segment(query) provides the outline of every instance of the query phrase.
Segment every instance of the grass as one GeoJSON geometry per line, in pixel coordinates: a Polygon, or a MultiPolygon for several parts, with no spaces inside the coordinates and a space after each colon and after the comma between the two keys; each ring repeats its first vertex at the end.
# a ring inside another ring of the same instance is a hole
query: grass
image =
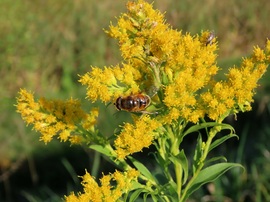
{"type": "MultiPolygon", "coordinates": [[[[90,65],[97,66],[112,65],[120,62],[120,56],[116,42],[109,38],[101,29],[108,28],[110,21],[115,22],[115,17],[125,10],[125,2],[104,0],[99,2],[85,0],[77,1],[54,0],[29,2],[1,0],[0,5],[0,93],[0,169],[0,200],[18,200],[12,196],[22,197],[26,201],[31,201],[31,198],[42,201],[51,197],[59,199],[57,195],[63,195],[74,188],[65,188],[57,193],[52,192],[49,184],[42,184],[40,180],[31,184],[38,183],[41,189],[34,194],[30,188],[22,184],[21,187],[15,186],[12,178],[24,169],[33,174],[29,167],[30,163],[27,159],[33,158],[33,163],[37,168],[39,162],[47,165],[48,161],[42,162],[38,161],[40,151],[47,155],[50,146],[44,147],[38,140],[38,135],[25,126],[20,117],[15,111],[15,98],[19,88],[26,88],[35,92],[38,97],[61,98],[65,99],[71,97],[83,99],[86,108],[90,105],[85,99],[85,89],[77,83],[78,75],[89,71],[90,65]]],[[[201,30],[215,30],[219,43],[219,59],[218,63],[224,70],[239,61],[241,56],[250,54],[254,45],[263,45],[270,32],[269,21],[270,5],[267,0],[251,1],[247,4],[245,0],[211,1],[213,0],[199,1],[187,0],[183,1],[163,0],[155,0],[154,6],[166,14],[167,22],[174,27],[193,34],[200,33],[201,30]]],[[[267,146],[270,131],[269,122],[269,95],[269,75],[263,79],[256,102],[264,111],[253,111],[254,114],[260,113],[264,118],[254,130],[248,129],[247,133],[253,133],[258,135],[246,135],[246,142],[241,142],[245,138],[241,137],[240,143],[245,150],[239,152],[241,163],[248,164],[250,170],[245,174],[240,174],[239,181],[234,185],[226,184],[226,178],[214,185],[219,192],[229,196],[230,188],[234,188],[234,193],[241,193],[245,190],[252,191],[253,196],[249,201],[268,200],[270,193],[267,179],[269,179],[269,143],[267,146]],[[249,148],[254,136],[259,136],[254,147],[247,153],[246,149],[249,148]],[[240,183],[248,185],[245,187],[238,187],[240,183]]],[[[249,124],[252,117],[248,117],[243,124],[240,120],[235,124],[243,126],[249,124]]],[[[65,150],[66,146],[55,142],[56,147],[63,148],[68,154],[73,150],[65,150]]],[[[59,159],[64,159],[64,152],[54,152],[59,159]]],[[[43,175],[49,178],[53,177],[44,171],[43,175]]],[[[71,179],[70,186],[77,185],[71,179]]],[[[234,143],[235,151],[238,147],[238,143],[234,143]]],[[[91,169],[91,163],[84,167],[91,169]]],[[[106,107],[102,116],[106,117],[106,107]]],[[[229,151],[233,157],[236,152],[229,151]]],[[[125,119],[125,115],[120,115],[121,119],[125,119]]],[[[64,167],[70,174],[70,168],[64,167]]],[[[114,116],[113,108],[110,113],[114,116]]],[[[78,175],[77,171],[71,175],[78,175]]],[[[112,129],[106,129],[109,133],[112,129]]],[[[51,146],[53,152],[55,147],[51,146]]],[[[40,177],[41,173],[36,173],[40,177]]],[[[89,155],[94,158],[93,154],[89,155]]]]}

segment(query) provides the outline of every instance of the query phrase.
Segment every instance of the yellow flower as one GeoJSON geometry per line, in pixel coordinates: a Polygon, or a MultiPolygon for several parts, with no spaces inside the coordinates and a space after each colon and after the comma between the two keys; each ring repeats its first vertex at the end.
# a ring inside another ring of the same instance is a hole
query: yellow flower
{"type": "Polygon", "coordinates": [[[96,202],[102,202],[102,197],[101,199],[102,194],[100,189],[99,186],[95,180],[90,174],[86,172],[86,174],[81,178],[83,179],[82,184],[84,187],[84,192],[86,193],[80,193],[79,191],[79,196],[77,197],[73,192],[68,196],[64,197],[67,202],[87,202],[91,201],[96,202]]]}
{"type": "MultiPolygon", "coordinates": [[[[204,115],[204,111],[196,105],[198,97],[197,92],[209,84],[213,76],[217,73],[218,69],[216,65],[216,53],[217,45],[214,38],[212,45],[206,45],[207,39],[211,33],[207,31],[202,33],[202,36],[197,36],[193,37],[189,34],[182,35],[182,33],[172,29],[169,25],[165,23],[164,15],[153,9],[151,5],[141,0],[137,2],[129,2],[127,5],[128,13],[121,15],[116,26],[111,25],[108,33],[113,37],[119,40],[120,49],[125,60],[127,60],[132,67],[140,71],[142,79],[137,80],[137,86],[140,86],[141,92],[148,92],[152,85],[158,90],[164,86],[164,99],[159,101],[164,103],[168,108],[167,115],[163,117],[163,122],[168,123],[181,117],[193,122],[197,122],[204,115]]],[[[128,95],[126,90],[123,94],[128,95]]],[[[119,95],[116,90],[115,93],[119,95]]]]}
{"type": "Polygon", "coordinates": [[[260,62],[264,62],[266,58],[266,56],[263,50],[258,47],[255,47],[254,49],[253,58],[255,61],[260,62]]]}
{"type": "Polygon", "coordinates": [[[116,152],[118,156],[119,160],[124,158],[128,155],[137,152],[141,151],[143,148],[148,147],[153,143],[151,142],[155,139],[155,135],[158,133],[154,130],[157,130],[161,125],[162,124],[157,121],[158,120],[152,119],[147,115],[146,115],[135,121],[134,125],[129,123],[126,123],[123,127],[122,131],[121,132],[117,137],[117,138],[114,142],[116,148],[116,152]]]}
{"type": "Polygon", "coordinates": [[[87,96],[93,103],[99,99],[104,102],[114,101],[121,95],[135,93],[139,93],[139,81],[141,78],[141,74],[137,69],[132,66],[124,63],[122,67],[117,66],[109,68],[105,66],[104,71],[97,67],[92,67],[92,71],[84,75],[79,80],[82,84],[87,86],[87,96]]]}
{"type": "Polygon", "coordinates": [[[89,114],[87,114],[85,119],[83,121],[82,126],[85,130],[90,131],[92,131],[93,132],[95,128],[95,126],[97,123],[97,118],[99,114],[98,108],[92,108],[89,114]]]}
{"type": "Polygon", "coordinates": [[[70,140],[71,144],[79,144],[83,142],[84,140],[84,138],[80,135],[73,134],[73,135],[69,137],[69,142],[70,140]]]}
{"type": "MultiPolygon", "coordinates": [[[[107,31],[108,34],[113,37],[118,39],[123,58],[126,59],[130,59],[136,57],[145,57],[150,51],[158,53],[164,47],[159,45],[163,44],[154,38],[158,35],[162,35],[162,37],[158,36],[157,38],[163,41],[166,40],[164,31],[169,27],[166,25],[164,23],[163,15],[158,11],[153,10],[152,6],[144,1],[140,0],[137,2],[128,2],[127,5],[128,13],[122,15],[118,20],[118,25],[116,26],[110,25],[110,31],[107,31]],[[148,46],[151,50],[145,50],[148,46]]],[[[162,43],[165,45],[169,45],[169,43],[162,43]]]]}
{"type": "Polygon", "coordinates": [[[17,99],[17,109],[19,113],[21,113],[22,118],[29,124],[33,124],[33,128],[37,131],[39,131],[42,135],[40,139],[46,143],[50,142],[55,135],[59,134],[59,139],[62,141],[72,140],[73,143],[78,142],[79,138],[73,138],[75,132],[77,128],[76,124],[87,118],[87,114],[81,109],[80,102],[71,98],[71,99],[66,101],[54,100],[46,100],[45,98],[41,98],[38,102],[35,102],[33,94],[21,89],[19,93],[19,97],[17,99]]]}
{"type": "Polygon", "coordinates": [[[240,68],[235,68],[237,67],[230,68],[228,74],[226,75],[227,79],[223,81],[217,82],[210,88],[208,92],[203,93],[200,95],[202,102],[202,106],[205,106],[205,110],[209,117],[214,120],[222,120],[231,113],[234,113],[238,111],[245,111],[251,109],[250,103],[253,102],[254,89],[257,87],[257,82],[265,72],[267,67],[267,57],[266,52],[262,50],[255,46],[253,56],[250,58],[245,58],[242,63],[240,68]]]}
{"type": "Polygon", "coordinates": [[[95,180],[90,174],[86,172],[86,174],[82,177],[83,179],[82,184],[84,188],[84,193],[79,192],[77,197],[72,191],[69,196],[65,196],[65,200],[68,202],[90,202],[88,201],[99,202],[103,201],[106,202],[114,202],[120,199],[123,194],[128,192],[132,187],[132,183],[136,181],[139,175],[139,172],[134,169],[131,169],[127,171],[122,173],[116,170],[113,174],[105,175],[100,179],[101,185],[100,187],[95,180]]]}

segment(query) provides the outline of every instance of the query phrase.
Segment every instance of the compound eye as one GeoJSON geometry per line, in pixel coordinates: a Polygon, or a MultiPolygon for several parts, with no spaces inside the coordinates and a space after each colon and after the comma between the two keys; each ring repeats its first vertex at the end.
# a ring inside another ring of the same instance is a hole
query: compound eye
{"type": "Polygon", "coordinates": [[[149,100],[140,98],[140,101],[139,101],[141,105],[145,105],[143,106],[147,105],[148,101],[149,100]]]}
{"type": "Polygon", "coordinates": [[[116,102],[114,104],[119,111],[122,110],[122,106],[121,108],[122,104],[122,97],[118,97],[120,98],[117,98],[116,102]]]}

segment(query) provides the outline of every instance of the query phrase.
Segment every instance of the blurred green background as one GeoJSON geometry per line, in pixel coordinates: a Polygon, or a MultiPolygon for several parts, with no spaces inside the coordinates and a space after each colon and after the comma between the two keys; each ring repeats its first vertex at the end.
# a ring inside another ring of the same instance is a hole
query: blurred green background
{"type": "MultiPolygon", "coordinates": [[[[16,96],[20,88],[25,88],[35,93],[36,97],[58,98],[67,99],[71,97],[81,99],[86,110],[89,110],[90,103],[85,99],[85,88],[78,83],[78,74],[83,74],[89,71],[90,65],[103,67],[117,64],[121,59],[116,41],[108,37],[102,29],[108,29],[110,22],[116,23],[115,17],[125,11],[126,1],[95,0],[53,0],[41,1],[0,0],[0,125],[0,201],[60,201],[63,196],[71,191],[80,189],[80,180],[76,175],[83,175],[86,169],[98,177],[103,172],[110,171],[111,165],[106,164],[104,159],[86,149],[54,141],[46,146],[39,141],[39,135],[24,124],[14,105],[16,96]]],[[[269,0],[229,0],[225,1],[209,0],[155,0],[154,7],[164,12],[167,20],[174,28],[193,34],[199,33],[203,30],[214,30],[218,38],[219,44],[219,56],[218,65],[225,71],[234,64],[238,65],[242,57],[251,54],[254,45],[264,46],[266,38],[270,38],[270,7],[269,0]]],[[[239,115],[236,122],[233,117],[229,117],[227,121],[236,127],[236,133],[240,136],[240,140],[231,140],[217,151],[232,161],[241,163],[247,168],[244,173],[236,169],[231,171],[215,182],[204,187],[196,193],[190,201],[270,201],[270,95],[270,76],[269,71],[260,82],[252,112],[239,115]]],[[[112,111],[107,117],[105,105],[102,123],[105,127],[118,124],[111,123],[112,111]]],[[[184,146],[189,147],[188,141],[184,146]]]]}

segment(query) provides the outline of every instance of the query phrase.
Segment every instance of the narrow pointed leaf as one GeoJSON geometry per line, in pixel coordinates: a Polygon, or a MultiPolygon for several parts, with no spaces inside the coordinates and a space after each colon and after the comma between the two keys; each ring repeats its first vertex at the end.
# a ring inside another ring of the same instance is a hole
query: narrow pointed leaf
{"type": "Polygon", "coordinates": [[[149,170],[141,163],[135,159],[131,157],[128,157],[136,168],[137,168],[138,171],[140,171],[140,173],[150,180],[154,181],[155,183],[156,181],[156,180],[149,170]]]}
{"type": "Polygon", "coordinates": [[[112,156],[109,149],[101,145],[90,145],[90,147],[88,147],[103,154],[109,157],[112,156]]]}
{"type": "Polygon", "coordinates": [[[234,131],[234,129],[231,125],[222,123],[210,122],[204,122],[206,123],[202,123],[197,125],[192,126],[186,130],[183,136],[183,137],[190,133],[194,132],[198,132],[199,130],[211,127],[217,126],[221,126],[221,130],[223,130],[227,129],[233,131],[234,131]]]}
{"type": "Polygon", "coordinates": [[[227,171],[235,167],[239,167],[244,169],[242,165],[241,164],[233,163],[220,163],[208,167],[202,170],[197,177],[192,183],[182,201],[185,201],[192,193],[198,189],[203,185],[207,183],[211,182],[215,180],[227,171]]]}
{"type": "Polygon", "coordinates": [[[130,196],[129,201],[132,202],[136,201],[139,196],[142,192],[146,192],[145,191],[144,189],[137,189],[137,190],[133,192],[130,196]]]}
{"type": "Polygon", "coordinates": [[[209,149],[209,152],[213,149],[215,148],[227,140],[234,137],[238,138],[239,137],[235,134],[229,134],[227,135],[215,140],[211,145],[209,149]]]}
{"type": "Polygon", "coordinates": [[[218,157],[214,157],[210,159],[205,162],[205,165],[210,164],[210,163],[213,164],[213,162],[217,161],[226,162],[227,162],[227,161],[226,157],[222,156],[216,156],[218,157]]]}

